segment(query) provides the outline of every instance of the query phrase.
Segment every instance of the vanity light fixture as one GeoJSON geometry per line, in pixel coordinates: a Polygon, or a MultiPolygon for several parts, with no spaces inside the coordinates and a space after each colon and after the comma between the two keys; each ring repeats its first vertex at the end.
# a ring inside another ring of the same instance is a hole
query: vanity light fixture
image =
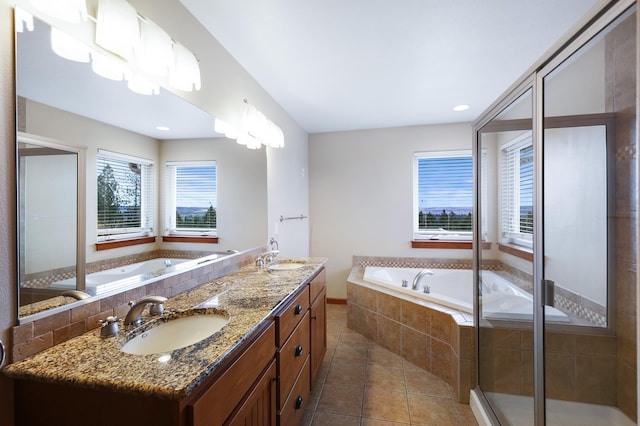
{"type": "Polygon", "coordinates": [[[461,104],[452,108],[453,110],[454,111],[459,112],[467,110],[471,107],[470,106],[465,104],[461,104]]]}
{"type": "Polygon", "coordinates": [[[274,148],[280,148],[284,147],[284,135],[280,127],[267,118],[265,115],[245,99],[242,101],[246,104],[242,122],[243,131],[238,136],[237,142],[244,145],[251,149],[258,149],[263,145],[274,148]]]}
{"type": "Polygon", "coordinates": [[[228,138],[233,140],[237,139],[238,135],[234,128],[232,128],[229,124],[222,120],[216,117],[214,124],[214,131],[219,134],[221,134],[228,138]]]}
{"type": "Polygon", "coordinates": [[[50,36],[51,47],[54,52],[61,57],[75,62],[86,63],[90,62],[90,49],[83,43],[72,37],[66,33],[54,27],[51,27],[51,38],[50,36]]]}
{"type": "Polygon", "coordinates": [[[127,85],[130,90],[136,93],[144,95],[148,95],[159,94],[160,87],[158,83],[154,82],[147,78],[137,73],[131,72],[127,79],[127,85]]]}
{"type": "Polygon", "coordinates": [[[131,73],[131,72],[121,61],[98,52],[92,52],[91,56],[92,58],[91,64],[93,72],[105,78],[116,81],[121,81],[131,73]]]}
{"type": "Polygon", "coordinates": [[[162,77],[166,77],[173,64],[174,59],[173,54],[173,42],[170,36],[160,27],[148,18],[140,18],[140,37],[134,48],[134,62],[136,67],[142,71],[150,74],[162,77]]]}
{"type": "MultiPolygon", "coordinates": [[[[98,0],[97,17],[87,15],[86,0],[30,0],[34,7],[51,17],[71,22],[78,22],[89,19],[95,23],[95,44],[114,56],[111,62],[124,61],[134,70],[148,79],[161,78],[166,79],[166,83],[177,89],[190,92],[201,88],[201,78],[199,62],[195,55],[183,45],[173,40],[165,31],[152,21],[138,14],[135,8],[125,0],[98,0]]],[[[126,76],[112,66],[102,63],[91,67],[98,74],[109,79],[122,80],[126,76]]],[[[130,77],[135,81],[129,85],[137,89],[132,90],[149,94],[159,93],[159,84],[138,84],[139,77],[130,77]]],[[[26,25],[28,30],[33,30],[33,18],[23,17],[16,12],[16,30],[22,31],[26,25]]],[[[97,55],[90,55],[94,62],[97,55]]]]}
{"type": "Polygon", "coordinates": [[[96,21],[95,41],[97,45],[129,61],[133,60],[134,48],[137,42],[140,38],[140,31],[137,12],[126,0],[99,0],[96,21]]]}
{"type": "Polygon", "coordinates": [[[88,20],[88,15],[86,5],[86,0],[30,0],[30,3],[37,9],[51,17],[69,22],[75,23],[88,20]]]}

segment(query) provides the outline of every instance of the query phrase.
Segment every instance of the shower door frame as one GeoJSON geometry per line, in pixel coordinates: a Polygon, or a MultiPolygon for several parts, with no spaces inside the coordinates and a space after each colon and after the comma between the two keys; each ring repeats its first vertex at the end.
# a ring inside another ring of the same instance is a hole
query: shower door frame
{"type": "MultiPolygon", "coordinates": [[[[477,160],[480,147],[482,129],[528,90],[532,88],[532,134],[534,150],[534,223],[533,256],[534,310],[533,315],[534,389],[534,426],[542,426],[546,424],[545,357],[544,334],[545,329],[544,306],[544,296],[541,282],[544,278],[544,260],[543,205],[543,191],[540,185],[542,181],[543,154],[542,149],[544,131],[543,90],[545,77],[618,17],[635,4],[637,0],[613,0],[599,2],[560,40],[473,123],[474,192],[473,239],[473,269],[474,310],[476,349],[476,384],[475,389],[480,403],[493,424],[500,424],[479,384],[480,346],[480,325],[479,280],[482,244],[481,237],[481,199],[480,164],[477,160]]],[[[612,330],[614,321],[608,306],[607,330],[612,330]]],[[[640,101],[636,92],[636,111],[640,101]]]]}

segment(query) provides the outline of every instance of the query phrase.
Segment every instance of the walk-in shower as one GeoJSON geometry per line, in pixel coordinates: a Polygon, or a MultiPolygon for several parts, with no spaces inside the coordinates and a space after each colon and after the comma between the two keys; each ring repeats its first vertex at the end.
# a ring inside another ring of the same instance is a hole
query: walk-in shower
{"type": "Polygon", "coordinates": [[[516,425],[619,424],[635,424],[637,417],[636,293],[637,289],[637,136],[636,7],[633,1],[611,1],[592,10],[585,24],[556,45],[557,49],[540,61],[475,123],[474,153],[476,176],[474,295],[477,330],[477,363],[476,409],[494,423],[516,425]],[[530,314],[519,319],[497,318],[491,315],[495,301],[481,291],[480,284],[496,261],[518,270],[520,288],[534,296],[530,314]],[[551,306],[571,319],[560,323],[545,315],[551,306]]]}

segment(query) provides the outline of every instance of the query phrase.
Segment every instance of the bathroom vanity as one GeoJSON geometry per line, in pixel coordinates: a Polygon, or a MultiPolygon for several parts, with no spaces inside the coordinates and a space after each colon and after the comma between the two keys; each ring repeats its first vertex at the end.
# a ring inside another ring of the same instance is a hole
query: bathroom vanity
{"type": "MultiPolygon", "coordinates": [[[[122,328],[117,337],[101,338],[97,329],[5,368],[5,373],[14,379],[16,418],[16,425],[46,424],[51,425],[224,425],[299,425],[314,380],[326,351],[326,318],[325,259],[312,258],[296,261],[304,263],[301,268],[268,272],[250,266],[169,299],[164,305],[167,313],[187,311],[195,307],[224,310],[229,316],[229,322],[219,331],[195,344],[163,354],[133,355],[120,351],[131,330],[122,328]]],[[[145,315],[143,323],[156,320],[145,315]]]]}

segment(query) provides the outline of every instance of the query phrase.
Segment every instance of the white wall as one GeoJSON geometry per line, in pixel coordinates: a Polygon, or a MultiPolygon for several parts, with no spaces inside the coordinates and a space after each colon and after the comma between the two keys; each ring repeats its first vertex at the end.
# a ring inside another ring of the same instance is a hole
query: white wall
{"type": "Polygon", "coordinates": [[[329,258],[327,270],[328,298],[346,298],[346,279],[351,268],[353,255],[399,257],[459,258],[472,259],[472,250],[411,249],[413,218],[413,152],[422,151],[472,149],[472,132],[469,124],[451,124],[315,134],[310,135],[309,157],[310,193],[311,255],[329,258]]]}

